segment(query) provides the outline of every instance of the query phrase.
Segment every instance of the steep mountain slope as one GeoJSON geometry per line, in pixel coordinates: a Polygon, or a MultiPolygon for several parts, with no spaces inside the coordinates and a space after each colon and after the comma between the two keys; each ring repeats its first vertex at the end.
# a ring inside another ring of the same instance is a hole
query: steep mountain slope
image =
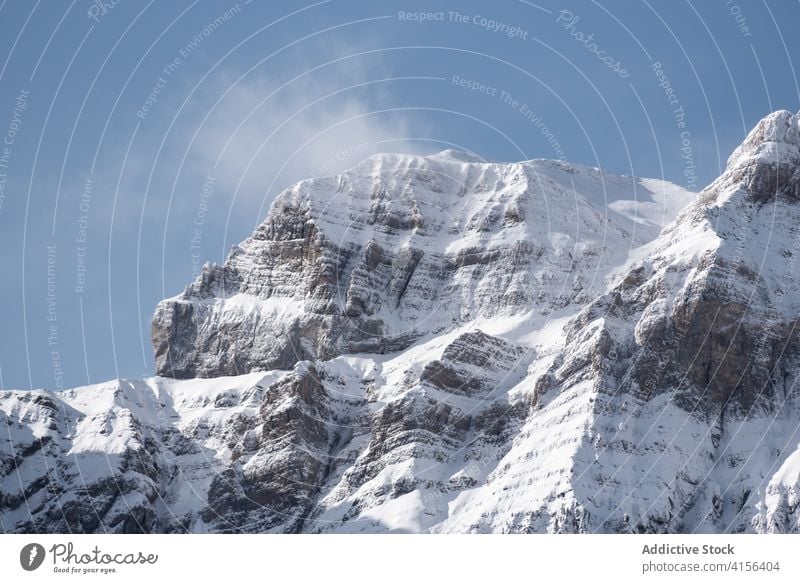
{"type": "Polygon", "coordinates": [[[642,260],[632,262],[610,289],[565,326],[565,341],[544,373],[530,377],[535,405],[526,423],[533,426],[559,402],[572,401],[572,412],[558,427],[576,423],[579,411],[586,419],[571,460],[560,450],[563,501],[553,500],[554,487],[543,500],[518,479],[535,470],[520,459],[536,440],[520,440],[507,457],[508,472],[491,475],[486,491],[470,501],[467,512],[453,512],[455,530],[481,524],[489,518],[489,528],[507,530],[509,516],[521,521],[513,529],[617,532],[798,531],[795,449],[799,443],[797,390],[798,350],[796,327],[800,304],[792,257],[800,248],[798,193],[798,117],[781,111],[764,119],[730,158],[726,172],[708,188],[648,247],[642,260]],[[531,511],[544,501],[543,512],[531,511]]]}
{"type": "Polygon", "coordinates": [[[277,198],[266,221],[219,266],[210,265],[183,294],[160,303],[152,325],[159,377],[138,381],[119,381],[57,393],[0,391],[0,526],[4,531],[91,532],[800,532],[800,411],[796,382],[800,353],[796,330],[800,307],[794,259],[800,248],[800,116],[778,111],[762,120],[730,158],[725,173],[697,196],[660,181],[611,176],[598,170],[545,161],[493,165],[451,150],[431,157],[375,156],[342,176],[301,182],[277,198]]]}
{"type": "Polygon", "coordinates": [[[325,359],[356,352],[385,353],[405,349],[420,338],[452,330],[466,322],[525,311],[547,318],[555,311],[587,303],[603,290],[606,272],[624,261],[630,249],[653,239],[665,224],[692,195],[666,182],[610,176],[598,171],[545,160],[503,165],[464,160],[463,154],[447,151],[432,157],[383,155],[370,158],[351,171],[338,176],[301,182],[278,197],[265,221],[248,240],[234,248],[223,266],[206,266],[201,277],[179,296],[160,303],[152,324],[158,374],[180,378],[232,375],[256,369],[289,368],[301,360],[325,359]]]}

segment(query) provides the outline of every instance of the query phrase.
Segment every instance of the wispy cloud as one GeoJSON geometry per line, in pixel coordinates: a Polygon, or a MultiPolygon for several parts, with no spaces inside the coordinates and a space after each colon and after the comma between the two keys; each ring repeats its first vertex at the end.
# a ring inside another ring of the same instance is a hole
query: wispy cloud
{"type": "Polygon", "coordinates": [[[390,100],[391,84],[415,82],[410,79],[398,79],[379,69],[354,66],[351,62],[343,61],[319,73],[302,75],[295,79],[277,80],[249,77],[238,82],[226,76],[220,77],[206,89],[194,106],[206,118],[190,146],[191,172],[214,174],[219,185],[252,213],[252,202],[257,201],[260,210],[283,188],[303,178],[331,174],[352,166],[373,153],[386,150],[385,140],[396,140],[390,149],[394,151],[408,151],[413,147],[406,141],[413,133],[405,117],[390,100]]]}

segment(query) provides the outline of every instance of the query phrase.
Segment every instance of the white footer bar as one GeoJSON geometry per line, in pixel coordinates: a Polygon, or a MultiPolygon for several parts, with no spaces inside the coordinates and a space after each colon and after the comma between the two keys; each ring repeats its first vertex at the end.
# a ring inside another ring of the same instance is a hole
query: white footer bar
{"type": "Polygon", "coordinates": [[[674,581],[746,581],[771,582],[800,580],[800,535],[681,535],[659,536],[637,535],[0,535],[0,571],[3,581],[97,581],[120,582],[165,581],[170,577],[196,578],[200,581],[238,582],[254,576],[261,581],[387,582],[432,581],[439,579],[462,582],[481,581],[539,581],[556,576],[558,581],[674,581]]]}

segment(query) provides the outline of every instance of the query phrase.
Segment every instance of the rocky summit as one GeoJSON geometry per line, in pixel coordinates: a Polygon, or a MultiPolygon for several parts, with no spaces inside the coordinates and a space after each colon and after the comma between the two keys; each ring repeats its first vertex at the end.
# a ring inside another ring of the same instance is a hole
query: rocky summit
{"type": "Polygon", "coordinates": [[[732,154],[722,175],[699,194],[664,181],[613,175],[596,168],[543,160],[498,165],[456,150],[429,156],[375,155],[342,175],[302,181],[277,197],[265,221],[219,265],[208,264],[182,294],[159,303],[151,325],[157,377],[58,391],[0,391],[0,482],[0,526],[3,532],[542,532],[559,533],[800,532],[800,338],[800,295],[796,258],[800,251],[800,116],[779,110],[763,119],[732,154]]]}

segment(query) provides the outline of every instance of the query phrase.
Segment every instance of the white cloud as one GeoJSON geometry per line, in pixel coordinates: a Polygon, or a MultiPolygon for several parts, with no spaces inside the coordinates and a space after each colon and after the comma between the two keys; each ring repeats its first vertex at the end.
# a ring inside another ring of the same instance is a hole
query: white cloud
{"type": "Polygon", "coordinates": [[[211,111],[190,148],[190,171],[202,175],[209,173],[215,176],[219,185],[232,194],[238,186],[237,201],[248,212],[255,211],[251,203],[268,204],[280,190],[303,178],[334,173],[353,166],[373,153],[387,151],[410,151],[413,147],[406,140],[412,134],[402,112],[380,111],[397,106],[390,101],[392,83],[406,83],[410,81],[382,81],[390,76],[380,71],[368,71],[346,63],[322,74],[309,74],[292,82],[251,79],[234,83],[227,78],[210,87],[195,105],[201,118],[211,111]]]}

